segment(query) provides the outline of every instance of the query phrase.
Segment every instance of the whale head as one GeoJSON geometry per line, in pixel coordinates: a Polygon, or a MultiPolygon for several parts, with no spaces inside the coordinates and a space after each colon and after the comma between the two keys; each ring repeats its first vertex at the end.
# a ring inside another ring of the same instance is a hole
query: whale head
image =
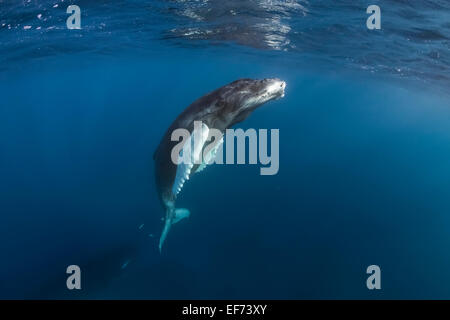
{"type": "Polygon", "coordinates": [[[286,86],[286,82],[276,78],[268,78],[260,80],[248,79],[241,79],[234,82],[227,86],[227,92],[223,95],[228,102],[228,106],[232,106],[232,110],[227,110],[233,115],[234,119],[233,123],[240,122],[244,120],[254,110],[267,102],[284,97],[284,93],[286,86]]]}
{"type": "Polygon", "coordinates": [[[250,108],[254,108],[259,106],[269,101],[283,97],[284,97],[284,91],[287,83],[277,78],[269,79],[258,80],[246,79],[238,80],[237,83],[239,87],[238,96],[241,100],[240,107],[243,109],[250,108]]]}

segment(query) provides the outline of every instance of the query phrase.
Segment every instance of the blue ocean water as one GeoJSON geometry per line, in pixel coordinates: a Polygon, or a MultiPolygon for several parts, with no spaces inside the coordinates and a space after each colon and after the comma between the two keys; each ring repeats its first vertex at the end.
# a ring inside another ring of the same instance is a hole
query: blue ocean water
{"type": "Polygon", "coordinates": [[[446,1],[284,1],[252,0],[230,1],[74,1],[82,10],[82,30],[68,30],[65,25],[67,1],[7,1],[0,1],[0,298],[78,298],[225,299],[450,298],[450,105],[450,3],[446,1]],[[239,128],[280,129],[280,170],[276,176],[261,176],[255,165],[213,166],[189,180],[178,201],[179,206],[191,209],[191,217],[174,226],[160,255],[157,246],[164,216],[155,191],[152,155],[167,127],[186,106],[201,96],[236,79],[276,77],[287,81],[286,96],[255,111],[239,128]],[[66,290],[66,267],[75,264],[82,269],[82,291],[66,290]],[[366,267],[373,264],[381,266],[383,289],[370,291],[366,286],[366,267]],[[366,7],[377,3],[382,9],[382,30],[366,29],[366,7]]]}

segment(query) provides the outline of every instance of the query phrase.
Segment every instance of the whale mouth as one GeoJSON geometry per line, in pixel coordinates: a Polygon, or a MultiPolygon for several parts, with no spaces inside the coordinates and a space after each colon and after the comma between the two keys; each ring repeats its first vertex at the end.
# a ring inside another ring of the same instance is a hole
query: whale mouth
{"type": "Polygon", "coordinates": [[[282,92],[284,95],[284,90],[286,86],[286,82],[281,80],[276,79],[274,80],[273,80],[271,84],[267,87],[267,91],[271,93],[274,92],[282,92]]]}
{"type": "Polygon", "coordinates": [[[244,104],[242,109],[255,108],[269,101],[278,99],[283,98],[285,94],[286,82],[281,80],[277,78],[266,78],[268,79],[258,80],[254,82],[254,88],[250,88],[243,92],[250,95],[245,97],[244,104]]]}
{"type": "Polygon", "coordinates": [[[278,98],[283,98],[285,95],[286,82],[281,80],[276,83],[275,83],[271,86],[275,86],[275,88],[278,88],[278,98]]]}
{"type": "Polygon", "coordinates": [[[266,81],[271,81],[269,82],[271,83],[266,86],[265,91],[261,98],[267,101],[275,99],[283,98],[285,95],[286,82],[279,79],[269,79],[266,81]]]}

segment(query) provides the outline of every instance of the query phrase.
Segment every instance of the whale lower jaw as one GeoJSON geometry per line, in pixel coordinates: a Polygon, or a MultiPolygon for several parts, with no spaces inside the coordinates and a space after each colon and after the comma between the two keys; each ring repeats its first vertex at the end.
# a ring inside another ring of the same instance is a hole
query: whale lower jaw
{"type": "Polygon", "coordinates": [[[283,81],[277,81],[272,85],[268,87],[266,91],[262,95],[253,97],[247,100],[245,104],[245,108],[251,107],[258,106],[273,100],[277,100],[284,97],[285,95],[285,91],[286,83],[283,81]]]}

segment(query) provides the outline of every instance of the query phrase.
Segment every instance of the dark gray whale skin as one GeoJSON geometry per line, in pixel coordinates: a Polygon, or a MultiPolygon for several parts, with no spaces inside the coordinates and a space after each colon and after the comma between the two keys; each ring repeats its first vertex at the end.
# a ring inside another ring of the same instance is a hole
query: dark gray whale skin
{"type": "MultiPolygon", "coordinates": [[[[177,165],[172,162],[171,157],[172,149],[180,142],[176,141],[171,141],[171,136],[173,131],[180,128],[187,129],[191,134],[194,128],[194,121],[201,121],[210,128],[214,128],[220,130],[223,134],[226,129],[231,127],[236,124],[245,120],[256,108],[269,101],[282,97],[284,94],[285,82],[278,79],[265,79],[261,80],[245,79],[240,79],[213,91],[196,100],[183,111],[168,128],[155,152],[153,157],[155,162],[155,180],[159,199],[166,212],[166,228],[169,228],[174,217],[176,195],[172,194],[172,187],[176,178],[177,165]]],[[[160,241],[160,248],[164,240],[160,241]]],[[[196,171],[193,169],[192,174],[196,171]]]]}

